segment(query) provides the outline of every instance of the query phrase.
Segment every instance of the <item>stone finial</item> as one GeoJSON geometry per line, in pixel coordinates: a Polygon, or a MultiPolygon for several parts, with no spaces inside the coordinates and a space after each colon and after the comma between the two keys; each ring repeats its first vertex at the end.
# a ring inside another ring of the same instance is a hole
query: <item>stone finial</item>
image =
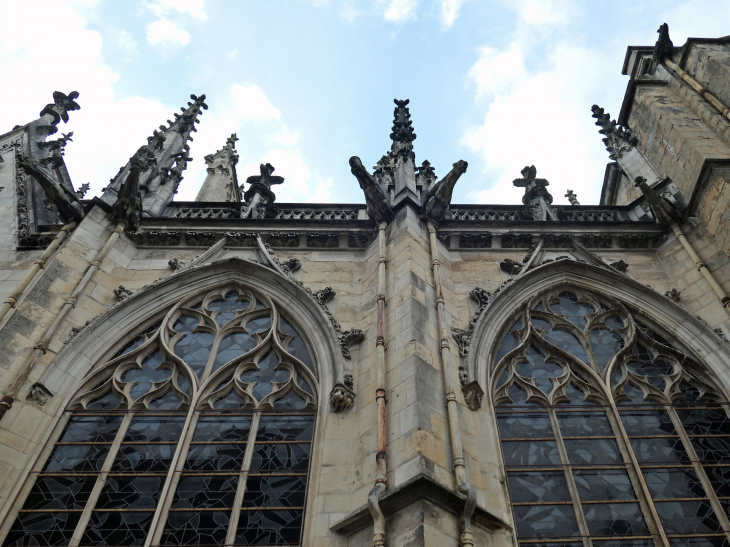
{"type": "Polygon", "coordinates": [[[409,99],[403,100],[393,99],[396,106],[394,110],[394,121],[390,137],[394,142],[409,143],[409,144],[416,139],[416,135],[413,131],[412,122],[410,118],[410,112],[408,107],[409,99]]]}
{"type": "Polygon", "coordinates": [[[275,169],[269,162],[265,164],[260,164],[260,175],[248,177],[246,181],[249,185],[249,187],[244,194],[244,201],[246,205],[242,211],[241,217],[263,218],[267,210],[271,208],[277,196],[271,190],[272,185],[282,184],[285,179],[279,176],[273,176],[272,174],[275,169]]]}
{"type": "Polygon", "coordinates": [[[669,35],[668,23],[663,23],[657,31],[659,35],[652,54],[652,68],[653,68],[662,63],[667,58],[671,58],[674,47],[669,35]]]}
{"type": "Polygon", "coordinates": [[[567,190],[567,192],[564,197],[567,197],[569,201],[572,206],[580,205],[580,204],[577,199],[577,195],[571,190],[567,190]]]}
{"type": "Polygon", "coordinates": [[[536,169],[534,165],[532,166],[527,166],[521,170],[522,177],[513,181],[513,186],[526,188],[522,200],[525,207],[522,211],[523,216],[535,220],[558,220],[557,214],[551,206],[553,199],[552,195],[547,191],[546,186],[550,185],[546,179],[536,178],[536,169]]]}
{"type": "Polygon", "coordinates": [[[52,118],[51,125],[56,126],[62,119],[66,124],[69,119],[68,112],[81,109],[79,105],[75,100],[79,97],[79,93],[77,91],[73,91],[67,95],[56,90],[53,94],[54,104],[47,104],[40,113],[41,117],[45,115],[50,115],[52,118]]]}
{"type": "Polygon", "coordinates": [[[615,120],[611,120],[610,114],[606,113],[604,109],[594,104],[591,109],[592,111],[592,117],[596,119],[595,125],[600,126],[599,133],[605,136],[603,140],[605,146],[610,155],[609,157],[614,160],[618,160],[632,148],[638,144],[638,139],[631,129],[620,126],[615,120]]]}
{"type": "Polygon", "coordinates": [[[85,183],[80,186],[78,190],[75,191],[76,196],[80,199],[83,199],[86,194],[89,190],[90,189],[90,185],[89,183],[85,183]]]}
{"type": "Polygon", "coordinates": [[[204,157],[207,167],[207,174],[195,201],[216,202],[241,202],[242,184],[239,188],[235,165],[238,163],[239,157],[235,149],[235,143],[238,139],[235,133],[228,138],[224,147],[214,153],[204,157]]]}

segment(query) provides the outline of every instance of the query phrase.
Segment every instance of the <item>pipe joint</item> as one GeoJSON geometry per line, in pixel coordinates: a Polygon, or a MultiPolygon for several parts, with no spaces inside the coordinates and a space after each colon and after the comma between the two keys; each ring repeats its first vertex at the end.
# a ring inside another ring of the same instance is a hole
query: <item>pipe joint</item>
{"type": "Polygon", "coordinates": [[[726,296],[722,298],[721,302],[724,307],[730,307],[730,297],[726,296]]]}
{"type": "Polygon", "coordinates": [[[43,341],[34,346],[34,350],[39,350],[43,353],[45,354],[46,353],[48,349],[48,345],[49,345],[47,341],[43,341]]]}
{"type": "Polygon", "coordinates": [[[378,294],[376,298],[377,301],[381,301],[385,302],[386,298],[387,297],[383,294],[378,294]]]}
{"type": "Polygon", "coordinates": [[[387,260],[383,257],[381,256],[378,261],[378,264],[383,264],[384,266],[387,262],[387,260]]]}
{"type": "Polygon", "coordinates": [[[11,308],[14,308],[16,303],[17,303],[17,298],[13,296],[9,296],[5,301],[4,303],[7,304],[9,304],[11,308]]]}
{"type": "Polygon", "coordinates": [[[464,457],[462,456],[455,456],[453,461],[453,465],[455,469],[458,467],[465,468],[466,466],[466,461],[464,457]]]}
{"type": "Polygon", "coordinates": [[[45,267],[46,260],[42,258],[40,258],[36,260],[35,259],[34,264],[38,264],[41,269],[45,267]]]}
{"type": "Polygon", "coordinates": [[[447,403],[454,402],[456,402],[456,396],[454,392],[450,392],[446,394],[446,397],[447,403]]]}
{"type": "Polygon", "coordinates": [[[442,349],[450,349],[450,347],[449,343],[447,339],[442,339],[440,343],[441,350],[442,349]]]}
{"type": "Polygon", "coordinates": [[[14,401],[14,398],[8,395],[4,395],[0,401],[0,412],[4,412],[11,408],[14,401]]]}
{"type": "Polygon", "coordinates": [[[697,271],[701,271],[703,267],[704,268],[707,268],[706,264],[702,262],[698,262],[696,263],[697,271]]]}
{"type": "Polygon", "coordinates": [[[75,297],[70,297],[66,300],[66,304],[70,304],[71,306],[75,308],[77,302],[77,298],[75,297]]]}
{"type": "Polygon", "coordinates": [[[432,262],[433,266],[438,267],[440,266],[440,262],[439,259],[434,259],[432,262]]]}
{"type": "Polygon", "coordinates": [[[445,298],[444,300],[443,296],[438,296],[436,300],[437,305],[441,305],[445,304],[445,298]]]}

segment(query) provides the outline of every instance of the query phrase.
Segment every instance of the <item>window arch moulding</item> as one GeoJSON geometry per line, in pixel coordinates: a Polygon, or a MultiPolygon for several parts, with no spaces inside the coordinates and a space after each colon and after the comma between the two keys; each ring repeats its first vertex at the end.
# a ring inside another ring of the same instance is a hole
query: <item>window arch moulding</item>
{"type": "Polygon", "coordinates": [[[490,366],[503,334],[502,330],[512,316],[535,295],[564,284],[605,295],[621,303],[630,302],[639,312],[683,344],[692,355],[702,355],[702,361],[726,392],[730,383],[730,370],[726,365],[730,360],[730,348],[708,326],[675,303],[657,292],[630,278],[613,271],[589,264],[566,259],[549,263],[534,269],[512,281],[495,295],[479,316],[475,324],[472,336],[473,344],[464,361],[467,378],[463,391],[467,400],[479,399],[477,403],[468,405],[474,410],[480,407],[482,394],[489,391],[490,366]]]}

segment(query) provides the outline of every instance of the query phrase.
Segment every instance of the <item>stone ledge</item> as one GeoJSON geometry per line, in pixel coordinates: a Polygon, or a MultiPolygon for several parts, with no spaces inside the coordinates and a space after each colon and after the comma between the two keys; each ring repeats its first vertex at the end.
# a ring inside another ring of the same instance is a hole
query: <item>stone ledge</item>
{"type": "MultiPolygon", "coordinates": [[[[457,516],[461,514],[464,504],[464,499],[454,492],[423,474],[419,474],[403,484],[394,490],[388,492],[380,501],[380,507],[385,517],[391,516],[410,505],[419,501],[426,500],[443,509],[457,516]]],[[[372,524],[372,518],[367,505],[365,504],[329,528],[334,532],[350,536],[372,524]]],[[[493,514],[477,505],[472,518],[472,522],[485,529],[491,531],[501,528],[511,530],[511,526],[493,514]]]]}

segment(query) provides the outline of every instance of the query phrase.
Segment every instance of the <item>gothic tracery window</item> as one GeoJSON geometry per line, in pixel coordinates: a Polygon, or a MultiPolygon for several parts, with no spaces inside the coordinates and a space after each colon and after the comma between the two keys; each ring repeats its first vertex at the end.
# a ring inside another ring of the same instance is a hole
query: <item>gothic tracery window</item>
{"type": "Polygon", "coordinates": [[[236,283],[184,298],[159,321],[137,334],[107,363],[90,374],[79,394],[67,408],[61,434],[33,472],[34,483],[2,546],[48,545],[95,546],[171,545],[300,545],[314,425],[317,383],[313,360],[302,337],[267,295],[236,283]]]}
{"type": "Polygon", "coordinates": [[[730,423],[728,403],[696,362],[621,302],[577,288],[563,287],[534,296],[511,320],[495,353],[492,375],[492,391],[518,541],[522,545],[634,547],[662,546],[727,547],[730,534],[730,423]]]}

